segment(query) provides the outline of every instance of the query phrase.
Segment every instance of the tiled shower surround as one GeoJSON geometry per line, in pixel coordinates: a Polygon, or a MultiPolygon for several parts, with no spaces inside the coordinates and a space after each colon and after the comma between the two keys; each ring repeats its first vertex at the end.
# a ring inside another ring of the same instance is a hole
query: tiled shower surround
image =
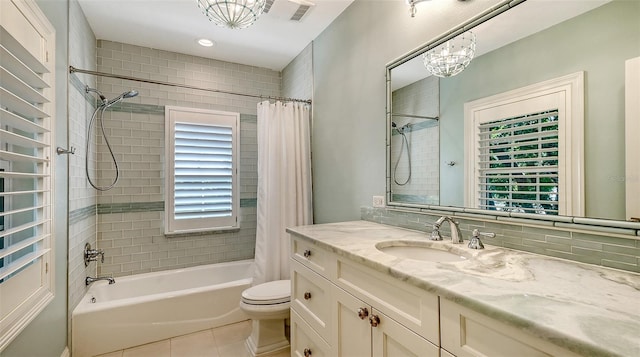
{"type": "Polygon", "coordinates": [[[282,96],[290,98],[311,99],[313,95],[313,58],[313,45],[311,42],[293,61],[289,63],[282,72],[282,96]]]}
{"type": "MultiPolygon", "coordinates": [[[[93,76],[78,74],[71,74],[69,78],[68,96],[69,146],[75,149],[75,154],[68,155],[69,169],[69,220],[68,263],[68,293],[69,319],[71,311],[78,303],[87,290],[84,282],[85,276],[96,276],[96,262],[84,267],[83,252],[86,242],[96,247],[96,233],[97,221],[96,210],[97,198],[96,191],[88,185],[85,176],[85,142],[88,120],[95,109],[95,96],[85,93],[84,86],[96,87],[96,80],[93,76]]],[[[77,1],[69,1],[69,60],[73,65],[91,70],[96,70],[96,40],[77,1]]],[[[95,154],[91,159],[95,164],[95,154]]],[[[55,199],[66,199],[61,196],[55,199]]]]}
{"type": "MultiPolygon", "coordinates": [[[[69,215],[83,226],[94,224],[97,248],[105,250],[105,262],[97,265],[97,274],[119,276],[234,260],[253,258],[255,241],[257,174],[257,132],[256,111],[257,99],[115,79],[98,77],[96,86],[107,98],[112,98],[128,90],[135,89],[141,94],[110,108],[105,114],[105,128],[120,169],[120,178],[114,190],[94,193],[95,203],[87,202],[86,206],[75,205],[69,215]],[[164,107],[167,105],[239,112],[241,125],[240,140],[240,229],[234,231],[165,236],[163,227],[164,211],[164,107]]],[[[244,93],[277,96],[281,95],[281,74],[276,71],[108,41],[98,40],[97,45],[97,70],[102,72],[244,93]]],[[[96,135],[94,150],[97,162],[94,174],[99,185],[108,185],[114,177],[114,168],[109,154],[100,135],[96,135]]],[[[286,78],[310,75],[311,47],[310,45],[282,74],[286,78]]],[[[70,145],[84,149],[85,131],[95,104],[90,109],[76,114],[78,122],[71,125],[78,135],[72,134],[70,145]]],[[[83,161],[75,166],[77,180],[71,184],[70,192],[89,185],[84,177],[84,152],[76,158],[83,161]]],[[[289,96],[310,95],[310,82],[306,87],[292,88],[287,91],[289,96]]],[[[73,74],[74,88],[80,94],[87,77],[73,74]]],[[[83,270],[70,278],[70,284],[90,273],[83,270]]],[[[84,230],[76,236],[91,236],[92,232],[84,230]]],[[[70,299],[70,308],[77,304],[76,298],[70,299]]],[[[70,256],[82,256],[81,252],[70,252],[70,256]]],[[[78,298],[84,293],[84,289],[77,289],[78,298]]],[[[78,68],[83,66],[70,62],[78,68]]]]}
{"type": "MultiPolygon", "coordinates": [[[[119,182],[114,189],[98,193],[98,247],[105,250],[105,262],[98,267],[98,274],[120,276],[211,263],[254,258],[256,215],[255,200],[257,189],[257,126],[256,115],[258,99],[100,77],[97,86],[109,98],[131,89],[138,90],[139,96],[124,101],[105,114],[107,133],[121,170],[119,182]],[[163,224],[164,210],[164,154],[165,126],[164,109],[166,105],[201,108],[236,112],[240,112],[240,230],[165,237],[163,224]]],[[[236,92],[277,96],[281,94],[281,76],[276,71],[108,41],[98,41],[97,71],[236,92]]],[[[98,175],[100,185],[107,185],[115,175],[111,159],[103,140],[98,138],[98,175]]]]}
{"type": "Polygon", "coordinates": [[[390,181],[393,200],[405,202],[428,204],[439,204],[439,170],[440,166],[439,159],[440,134],[437,120],[404,116],[402,114],[416,115],[430,117],[439,117],[439,81],[438,77],[431,76],[395,90],[392,94],[393,112],[392,120],[396,125],[396,129],[392,131],[390,150],[391,154],[390,181]],[[410,163],[406,144],[400,131],[404,132],[406,139],[409,143],[410,163]]]}
{"type": "MultiPolygon", "coordinates": [[[[558,217],[556,222],[514,217],[484,215],[471,210],[458,209],[458,212],[447,212],[430,209],[398,208],[389,207],[383,208],[361,207],[361,219],[425,232],[425,240],[430,233],[432,225],[442,215],[452,216],[458,221],[466,243],[471,236],[473,229],[478,229],[483,232],[497,233],[495,238],[480,238],[487,244],[586,263],[640,273],[640,224],[629,222],[620,224],[620,222],[609,222],[619,227],[606,227],[607,221],[584,218],[558,217]]],[[[449,236],[449,224],[443,224],[441,230],[445,236],[449,236]]]]}

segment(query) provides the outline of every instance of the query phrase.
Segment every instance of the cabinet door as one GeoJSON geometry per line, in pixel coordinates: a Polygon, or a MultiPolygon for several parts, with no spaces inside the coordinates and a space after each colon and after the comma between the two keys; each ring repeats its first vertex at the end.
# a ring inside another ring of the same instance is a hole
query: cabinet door
{"type": "Polygon", "coordinates": [[[439,357],[439,348],[391,318],[374,309],[372,315],[379,318],[380,323],[376,326],[372,326],[372,348],[374,357],[395,357],[414,356],[435,357],[439,357]]]}
{"type": "Polygon", "coordinates": [[[440,349],[440,357],[456,357],[445,350],[441,348],[440,349]]]}
{"type": "Polygon", "coordinates": [[[371,327],[368,318],[372,308],[361,301],[338,287],[333,286],[334,298],[332,311],[334,318],[334,329],[333,346],[336,356],[351,357],[371,357],[371,327]]]}
{"type": "Polygon", "coordinates": [[[578,357],[578,355],[510,326],[447,300],[442,298],[440,302],[442,348],[459,357],[510,357],[514,356],[523,357],[547,357],[551,356],[578,357]]]}

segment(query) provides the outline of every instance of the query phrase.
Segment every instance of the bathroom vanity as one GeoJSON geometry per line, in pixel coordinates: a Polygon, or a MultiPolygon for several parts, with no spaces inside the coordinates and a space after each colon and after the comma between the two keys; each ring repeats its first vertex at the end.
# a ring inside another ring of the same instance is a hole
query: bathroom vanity
{"type": "Polygon", "coordinates": [[[429,241],[426,233],[363,221],[355,221],[288,228],[292,235],[291,351],[294,356],[583,356],[640,356],[640,275],[490,246],[482,250],[467,249],[468,236],[463,244],[453,244],[449,241],[429,241]]]}

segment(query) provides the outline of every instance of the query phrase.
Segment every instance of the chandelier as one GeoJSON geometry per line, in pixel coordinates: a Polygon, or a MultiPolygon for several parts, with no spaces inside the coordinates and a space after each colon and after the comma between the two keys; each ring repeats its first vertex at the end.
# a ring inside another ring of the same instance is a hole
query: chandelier
{"type": "Polygon", "coordinates": [[[266,2],[265,0],[197,0],[199,6],[208,18],[218,26],[234,29],[240,29],[245,28],[253,24],[263,12],[266,2]]]}
{"type": "Polygon", "coordinates": [[[415,17],[416,13],[417,13],[416,4],[428,0],[406,0],[407,5],[411,6],[410,7],[409,11],[410,15],[412,18],[415,17]]]}
{"type": "Polygon", "coordinates": [[[473,32],[469,31],[448,41],[441,45],[428,51],[423,56],[424,65],[431,74],[440,77],[447,77],[454,76],[460,73],[469,65],[475,54],[476,38],[473,32]]]}

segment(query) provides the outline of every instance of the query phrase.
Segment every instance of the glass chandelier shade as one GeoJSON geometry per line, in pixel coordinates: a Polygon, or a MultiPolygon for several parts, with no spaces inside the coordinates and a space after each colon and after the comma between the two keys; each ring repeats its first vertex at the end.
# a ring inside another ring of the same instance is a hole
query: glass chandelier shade
{"type": "Polygon", "coordinates": [[[406,0],[407,5],[409,5],[410,9],[409,8],[409,13],[412,18],[415,17],[416,13],[417,13],[416,4],[417,4],[424,1],[429,1],[427,0],[406,0]]]}
{"type": "Polygon", "coordinates": [[[208,18],[218,26],[234,29],[241,29],[251,26],[263,12],[266,2],[265,0],[197,0],[198,6],[208,18]]]}
{"type": "Polygon", "coordinates": [[[430,50],[423,55],[423,63],[427,70],[433,75],[440,77],[447,77],[454,76],[460,73],[469,65],[475,54],[476,42],[476,35],[469,31],[448,41],[437,47],[430,50]]]}

